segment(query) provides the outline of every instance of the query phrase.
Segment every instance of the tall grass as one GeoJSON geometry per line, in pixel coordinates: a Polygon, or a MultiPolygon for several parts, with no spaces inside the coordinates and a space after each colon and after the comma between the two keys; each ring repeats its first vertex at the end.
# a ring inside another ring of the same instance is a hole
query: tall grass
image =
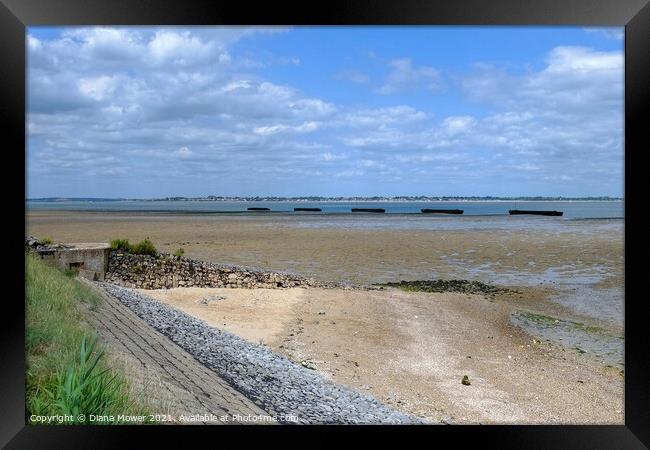
{"type": "Polygon", "coordinates": [[[131,251],[132,246],[129,241],[128,239],[113,239],[115,240],[111,240],[110,244],[111,250],[117,251],[118,250],[129,252],[131,251]]]}
{"type": "Polygon", "coordinates": [[[143,255],[150,255],[154,256],[158,253],[153,243],[149,239],[145,239],[132,246],[131,253],[143,255]]]}
{"type": "Polygon", "coordinates": [[[55,406],[66,413],[75,416],[81,413],[99,415],[116,408],[129,406],[127,401],[121,394],[122,382],[117,373],[113,373],[108,369],[101,370],[100,361],[104,355],[103,349],[95,353],[97,337],[84,336],[80,346],[79,353],[73,364],[69,365],[65,371],[58,374],[57,383],[58,391],[55,397],[55,406]]]}
{"type": "Polygon", "coordinates": [[[153,243],[147,238],[135,244],[131,244],[128,239],[115,239],[110,242],[111,250],[118,251],[116,250],[123,251],[134,254],[149,255],[155,256],[158,253],[153,243]]]}
{"type": "Polygon", "coordinates": [[[28,253],[26,259],[26,404],[27,420],[32,415],[71,415],[76,418],[79,414],[91,415],[142,414],[141,408],[130,398],[127,382],[122,374],[110,369],[96,336],[90,330],[79,307],[81,303],[93,309],[102,301],[92,290],[28,253]]]}

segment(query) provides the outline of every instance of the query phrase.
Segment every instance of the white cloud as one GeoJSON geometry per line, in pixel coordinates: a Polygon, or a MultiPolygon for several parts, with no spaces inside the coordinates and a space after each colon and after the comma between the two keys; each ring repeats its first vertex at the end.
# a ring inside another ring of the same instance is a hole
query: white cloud
{"type": "Polygon", "coordinates": [[[452,170],[461,163],[481,170],[485,178],[501,176],[504,180],[516,174],[537,172],[552,173],[554,182],[563,183],[577,180],[597,191],[601,188],[595,180],[602,178],[603,171],[609,174],[608,180],[622,180],[623,158],[623,70],[621,52],[599,52],[585,47],[558,47],[548,52],[545,67],[516,76],[502,69],[482,65],[477,72],[459,83],[471,97],[487,105],[492,112],[480,117],[466,115],[444,117],[432,123],[427,120],[397,127],[393,124],[383,127],[366,119],[365,133],[354,132],[341,136],[342,144],[368,152],[388,155],[401,164],[415,163],[434,166],[430,170],[452,170]]]}
{"type": "Polygon", "coordinates": [[[584,31],[591,33],[597,33],[609,39],[619,40],[623,40],[625,31],[623,27],[605,27],[601,28],[584,28],[584,31]]]}
{"type": "Polygon", "coordinates": [[[334,74],[334,78],[337,79],[349,81],[353,83],[360,84],[364,84],[368,83],[370,79],[368,75],[358,70],[352,69],[347,69],[349,70],[344,70],[334,74]]]}
{"type": "Polygon", "coordinates": [[[193,154],[191,150],[188,147],[184,146],[182,147],[180,147],[175,153],[175,155],[181,158],[185,158],[189,157],[193,154]]]}
{"type": "Polygon", "coordinates": [[[156,32],[153,38],[148,43],[149,57],[153,64],[159,65],[167,63],[176,64],[182,66],[187,66],[199,62],[205,61],[209,58],[216,59],[217,62],[229,62],[230,58],[224,50],[220,49],[218,45],[213,41],[205,42],[197,36],[193,35],[188,31],[178,32],[166,30],[156,32]]]}
{"type": "Polygon", "coordinates": [[[101,101],[106,99],[114,93],[118,82],[118,78],[111,76],[102,76],[94,78],[82,78],[79,82],[79,89],[82,94],[97,101],[101,101]]]}
{"type": "Polygon", "coordinates": [[[427,119],[427,114],[412,107],[404,105],[400,105],[391,107],[368,109],[370,108],[359,109],[349,112],[344,115],[344,121],[349,125],[365,127],[385,126],[396,124],[403,124],[421,121],[427,119]]]}
{"type": "Polygon", "coordinates": [[[361,170],[349,169],[351,170],[343,170],[334,174],[335,177],[343,178],[347,178],[358,177],[364,175],[365,172],[361,170]]]}
{"type": "Polygon", "coordinates": [[[415,67],[410,58],[403,58],[399,59],[395,59],[389,62],[390,71],[386,78],[385,83],[376,91],[381,94],[392,94],[403,91],[410,90],[417,90],[421,89],[436,92],[440,91],[443,86],[441,75],[439,71],[433,67],[423,66],[415,67]]]}
{"type": "Polygon", "coordinates": [[[35,51],[39,50],[41,46],[41,41],[31,35],[28,34],[27,39],[28,49],[31,51],[35,51]]]}
{"type": "Polygon", "coordinates": [[[460,133],[468,131],[477,121],[471,116],[452,116],[444,119],[443,123],[443,127],[449,136],[454,136],[460,133]]]}
{"type": "Polygon", "coordinates": [[[84,64],[99,62],[106,64],[143,61],[148,57],[145,36],[137,30],[115,27],[92,27],[90,28],[72,28],[64,32],[61,40],[49,43],[48,46],[57,53],[84,64]]]}
{"type": "Polygon", "coordinates": [[[618,75],[622,74],[623,62],[623,54],[618,51],[603,52],[584,47],[560,46],[562,47],[556,47],[551,51],[547,60],[548,66],[544,72],[552,74],[568,74],[572,75],[581,74],[586,72],[590,74],[608,72],[618,75]]]}
{"type": "Polygon", "coordinates": [[[560,46],[551,50],[546,59],[546,67],[540,71],[527,73],[521,76],[514,76],[502,69],[484,65],[478,67],[478,72],[461,80],[460,85],[473,99],[507,108],[513,111],[525,111],[554,110],[561,114],[570,110],[579,110],[585,113],[604,108],[620,107],[622,99],[623,85],[623,51],[613,51],[603,52],[583,47],[560,46]]]}
{"type": "Polygon", "coordinates": [[[328,162],[333,161],[339,161],[344,160],[348,158],[348,156],[344,154],[336,154],[329,152],[325,152],[320,155],[321,159],[328,162]]]}
{"type": "Polygon", "coordinates": [[[253,129],[254,133],[261,135],[271,135],[281,133],[307,133],[312,132],[317,130],[319,126],[318,123],[311,121],[313,122],[306,122],[302,124],[296,126],[286,125],[279,125],[257,127],[253,129]]]}

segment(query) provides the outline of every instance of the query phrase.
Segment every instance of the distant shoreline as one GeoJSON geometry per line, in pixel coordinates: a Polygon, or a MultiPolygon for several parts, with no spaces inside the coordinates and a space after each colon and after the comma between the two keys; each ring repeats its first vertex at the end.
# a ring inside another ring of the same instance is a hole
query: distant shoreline
{"type": "Polygon", "coordinates": [[[342,198],[330,199],[324,198],[320,199],[288,198],[262,198],[258,199],[242,198],[228,198],[218,199],[196,198],[141,199],[113,199],[63,198],[42,198],[26,199],[26,202],[51,203],[82,202],[86,203],[107,202],[211,202],[219,203],[228,202],[242,202],[311,203],[417,203],[450,202],[482,203],[487,202],[512,202],[516,201],[529,202],[551,202],[555,203],[564,202],[623,202],[623,198],[550,198],[489,198],[481,199],[460,197],[456,198],[450,197],[448,198],[428,198],[424,199],[418,198],[397,199],[391,198],[380,199],[370,198],[342,198]]]}
{"type": "MultiPolygon", "coordinates": [[[[464,212],[453,215],[459,217],[496,216],[509,216],[509,210],[544,210],[563,211],[563,219],[572,218],[608,217],[613,218],[624,217],[624,201],[565,200],[561,201],[545,200],[528,201],[520,200],[467,200],[457,201],[444,201],[432,200],[428,201],[342,200],[307,201],[272,201],[268,200],[252,201],[228,201],[224,200],[204,201],[193,200],[179,201],[145,201],[141,200],[104,202],[82,201],[29,201],[25,203],[25,210],[29,212],[46,211],[85,211],[139,214],[155,214],[228,215],[267,215],[276,216],[280,215],[303,216],[311,215],[326,216],[340,216],[373,214],[375,209],[381,209],[385,216],[415,217],[424,214],[421,210],[432,209],[456,209],[464,212]],[[301,211],[306,207],[312,208],[316,211],[301,211]],[[353,211],[360,208],[369,210],[365,212],[353,211]],[[251,211],[251,209],[264,209],[264,211],[251,211]]],[[[440,215],[425,214],[430,220],[440,215]]]]}

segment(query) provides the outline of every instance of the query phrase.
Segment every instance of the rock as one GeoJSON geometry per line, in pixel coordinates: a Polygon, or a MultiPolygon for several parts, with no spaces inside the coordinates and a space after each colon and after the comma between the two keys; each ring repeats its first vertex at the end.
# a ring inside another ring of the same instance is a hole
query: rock
{"type": "Polygon", "coordinates": [[[468,376],[466,375],[464,375],[461,381],[461,384],[468,386],[472,384],[471,383],[468,376]]]}
{"type": "Polygon", "coordinates": [[[317,367],[313,365],[310,361],[304,360],[299,363],[304,367],[311,370],[317,370],[317,367]]]}

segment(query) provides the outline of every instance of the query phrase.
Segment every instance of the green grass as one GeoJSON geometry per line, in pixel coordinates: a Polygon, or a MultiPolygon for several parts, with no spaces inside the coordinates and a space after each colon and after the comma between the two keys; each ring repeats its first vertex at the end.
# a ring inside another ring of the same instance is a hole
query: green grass
{"type": "Polygon", "coordinates": [[[124,251],[132,254],[149,255],[154,256],[158,253],[153,243],[147,238],[135,244],[131,244],[128,239],[117,239],[111,240],[110,246],[112,251],[124,251]]]}
{"type": "Polygon", "coordinates": [[[184,255],[184,253],[185,253],[183,248],[180,248],[176,250],[173,255],[177,257],[180,257],[184,255]]]}
{"type": "Polygon", "coordinates": [[[151,241],[148,238],[136,244],[134,244],[131,250],[131,253],[135,254],[156,256],[157,250],[151,241]]]}
{"type": "Polygon", "coordinates": [[[111,250],[116,251],[123,251],[130,252],[132,247],[128,239],[115,239],[110,241],[111,250]]]}
{"type": "Polygon", "coordinates": [[[54,243],[53,239],[50,237],[45,237],[41,239],[40,242],[43,245],[50,245],[54,243]]]}
{"type": "Polygon", "coordinates": [[[90,288],[45,263],[32,253],[27,253],[26,259],[26,415],[28,422],[31,415],[89,415],[146,414],[130,397],[128,384],[122,374],[110,368],[103,350],[95,335],[84,320],[79,304],[83,303],[93,309],[102,301],[90,288]]]}

